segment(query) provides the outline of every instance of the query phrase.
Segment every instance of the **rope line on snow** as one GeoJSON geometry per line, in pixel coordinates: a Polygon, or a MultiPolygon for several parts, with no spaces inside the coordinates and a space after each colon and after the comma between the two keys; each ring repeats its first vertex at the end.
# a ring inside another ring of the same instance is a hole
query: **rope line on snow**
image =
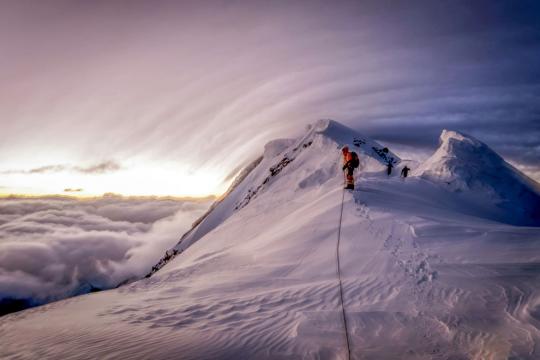
{"type": "Polygon", "coordinates": [[[341,305],[343,321],[345,332],[346,337],[347,353],[347,359],[350,359],[350,355],[351,353],[349,337],[347,322],[346,314],[343,295],[343,289],[341,276],[340,263],[339,249],[340,247],[341,231],[343,214],[344,202],[345,189],[343,187],[342,192],[342,196],[339,223],[337,241],[336,251],[337,265],[337,274],[339,282],[339,290],[341,305]]]}

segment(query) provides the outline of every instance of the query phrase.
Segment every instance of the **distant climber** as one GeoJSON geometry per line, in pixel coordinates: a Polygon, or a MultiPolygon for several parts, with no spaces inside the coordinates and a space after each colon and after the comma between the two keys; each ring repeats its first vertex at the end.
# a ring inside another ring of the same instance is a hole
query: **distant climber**
{"type": "Polygon", "coordinates": [[[407,177],[409,172],[411,169],[406,166],[405,165],[401,171],[401,175],[404,179],[405,178],[407,177]]]}
{"type": "Polygon", "coordinates": [[[395,166],[393,164],[394,160],[392,157],[390,161],[388,161],[387,166],[387,175],[390,176],[392,172],[392,168],[395,166]]]}
{"type": "Polygon", "coordinates": [[[343,166],[342,168],[345,173],[345,180],[346,184],[345,189],[349,189],[354,190],[354,170],[359,167],[359,159],[357,153],[349,151],[348,146],[344,146],[342,150],[343,158],[343,166]]]}

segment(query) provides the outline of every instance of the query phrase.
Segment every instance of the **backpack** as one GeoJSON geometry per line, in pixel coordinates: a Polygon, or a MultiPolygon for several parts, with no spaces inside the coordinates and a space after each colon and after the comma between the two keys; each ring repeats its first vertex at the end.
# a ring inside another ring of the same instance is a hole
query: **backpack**
{"type": "Polygon", "coordinates": [[[359,162],[359,158],[356,152],[351,152],[351,158],[352,156],[351,164],[353,168],[358,168],[360,163],[359,162]]]}

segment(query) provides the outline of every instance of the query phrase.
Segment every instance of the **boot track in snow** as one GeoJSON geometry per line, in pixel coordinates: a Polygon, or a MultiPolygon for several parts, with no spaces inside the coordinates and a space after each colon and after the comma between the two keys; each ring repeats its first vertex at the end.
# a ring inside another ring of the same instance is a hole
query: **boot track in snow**
{"type": "Polygon", "coordinates": [[[342,194],[340,214],[339,220],[337,240],[336,253],[337,276],[338,278],[340,299],[341,307],[342,311],[343,323],[345,334],[347,349],[347,359],[350,359],[350,353],[351,355],[349,336],[347,323],[346,312],[344,302],[343,293],[343,289],[341,277],[340,262],[339,250],[340,246],[341,234],[341,229],[343,214],[344,203],[345,189],[342,189],[342,194]]]}

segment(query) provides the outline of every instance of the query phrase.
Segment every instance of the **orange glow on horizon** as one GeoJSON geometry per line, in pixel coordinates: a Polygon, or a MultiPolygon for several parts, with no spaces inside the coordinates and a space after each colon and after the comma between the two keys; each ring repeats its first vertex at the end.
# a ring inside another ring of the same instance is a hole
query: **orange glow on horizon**
{"type": "Polygon", "coordinates": [[[218,197],[226,191],[232,180],[224,181],[225,176],[217,171],[203,169],[196,173],[190,173],[182,169],[152,166],[120,169],[119,171],[101,174],[82,174],[65,171],[61,172],[36,174],[18,173],[3,175],[0,190],[0,197],[62,197],[83,199],[100,197],[104,196],[178,198],[201,198],[218,197]]]}

